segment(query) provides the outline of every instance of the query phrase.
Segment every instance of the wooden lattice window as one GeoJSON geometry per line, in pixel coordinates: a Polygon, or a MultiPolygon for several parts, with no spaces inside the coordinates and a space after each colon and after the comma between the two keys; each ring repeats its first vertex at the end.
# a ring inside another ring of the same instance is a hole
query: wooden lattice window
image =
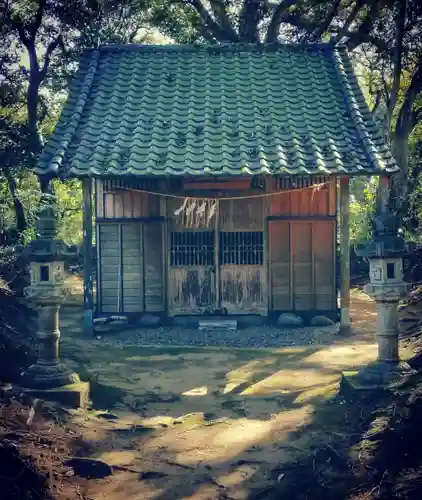
{"type": "Polygon", "coordinates": [[[263,231],[255,231],[253,232],[224,232],[220,233],[220,264],[245,265],[263,265],[264,257],[263,231]]]}
{"type": "Polygon", "coordinates": [[[264,177],[256,176],[251,178],[251,188],[254,189],[264,189],[265,187],[265,181],[264,177]]]}
{"type": "Polygon", "coordinates": [[[139,179],[130,180],[122,179],[105,179],[103,182],[103,189],[104,193],[130,189],[137,190],[149,191],[157,189],[158,184],[157,179],[151,178],[143,178],[139,179]]]}
{"type": "Polygon", "coordinates": [[[329,176],[300,176],[296,177],[276,177],[276,188],[281,190],[286,189],[300,189],[310,187],[314,185],[327,183],[329,180],[329,176]]]}
{"type": "Polygon", "coordinates": [[[170,233],[170,266],[210,266],[214,265],[215,259],[215,236],[213,231],[187,231],[185,232],[174,232],[170,233]]]}

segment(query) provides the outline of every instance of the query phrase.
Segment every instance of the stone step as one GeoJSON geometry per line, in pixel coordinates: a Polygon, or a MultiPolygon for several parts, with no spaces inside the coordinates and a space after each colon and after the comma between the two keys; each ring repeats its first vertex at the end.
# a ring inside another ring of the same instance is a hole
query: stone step
{"type": "Polygon", "coordinates": [[[214,318],[215,319],[199,320],[198,329],[202,331],[236,331],[238,324],[237,320],[220,319],[214,318]]]}

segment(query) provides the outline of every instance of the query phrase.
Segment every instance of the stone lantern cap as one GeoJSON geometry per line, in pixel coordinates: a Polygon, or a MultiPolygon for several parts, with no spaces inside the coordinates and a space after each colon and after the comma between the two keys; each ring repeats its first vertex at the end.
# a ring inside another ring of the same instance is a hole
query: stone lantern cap
{"type": "Polygon", "coordinates": [[[37,234],[36,239],[31,242],[27,248],[26,252],[30,262],[39,262],[39,263],[63,260],[67,256],[73,256],[77,254],[77,247],[68,245],[57,238],[57,222],[53,206],[47,206],[41,213],[37,222],[37,234]]]}
{"type": "Polygon", "coordinates": [[[372,258],[398,258],[403,257],[407,250],[407,245],[403,237],[398,232],[394,215],[386,214],[375,217],[375,226],[372,240],[363,244],[357,244],[355,247],[355,252],[357,256],[372,258]]]}

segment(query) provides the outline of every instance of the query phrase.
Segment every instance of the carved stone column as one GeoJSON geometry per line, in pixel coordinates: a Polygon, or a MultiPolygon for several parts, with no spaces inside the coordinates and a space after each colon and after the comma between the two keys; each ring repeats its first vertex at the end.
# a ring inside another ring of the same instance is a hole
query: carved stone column
{"type": "MultiPolygon", "coordinates": [[[[64,286],[59,283],[48,285],[33,284],[25,290],[26,297],[35,304],[38,316],[37,321],[38,359],[34,365],[30,366],[24,375],[25,381],[25,385],[30,388],[45,389],[51,389],[63,386],[80,383],[79,376],[73,372],[60,362],[59,353],[59,341],[60,337],[59,322],[59,310],[64,297],[69,291],[64,286]]],[[[37,270],[37,266],[32,263],[33,271],[37,270]]]]}
{"type": "MultiPolygon", "coordinates": [[[[377,360],[366,367],[357,375],[357,381],[370,386],[387,387],[405,382],[414,372],[407,363],[401,361],[399,355],[398,305],[400,300],[406,293],[408,286],[402,279],[400,275],[396,278],[385,278],[385,282],[382,282],[382,275],[379,283],[371,283],[365,286],[364,291],[375,300],[377,313],[376,328],[376,335],[378,346],[378,355],[377,360]]],[[[401,258],[389,258],[388,265],[397,269],[401,268],[401,258]]],[[[370,264],[372,268],[374,260],[370,264]]]]}
{"type": "Polygon", "coordinates": [[[54,210],[49,206],[43,211],[38,222],[37,238],[32,242],[29,248],[31,284],[25,290],[26,297],[35,305],[37,312],[38,359],[23,375],[23,384],[38,396],[53,399],[57,399],[73,406],[82,406],[87,402],[88,396],[89,384],[80,381],[79,376],[61,363],[59,356],[59,341],[60,337],[59,322],[59,314],[64,298],[72,292],[71,288],[65,286],[64,279],[64,264],[63,260],[67,248],[56,237],[56,228],[54,210]]]}
{"type": "Polygon", "coordinates": [[[407,293],[408,285],[403,278],[403,255],[405,251],[405,242],[400,236],[395,235],[393,230],[379,221],[372,241],[367,244],[356,249],[357,254],[368,258],[370,266],[370,282],[364,288],[365,293],[372,297],[376,303],[377,316],[376,325],[376,335],[378,346],[378,356],[376,361],[370,364],[357,374],[344,374],[343,380],[348,382],[355,388],[385,388],[402,384],[407,381],[409,377],[415,373],[407,363],[401,361],[399,355],[399,340],[398,309],[399,301],[407,293]]]}

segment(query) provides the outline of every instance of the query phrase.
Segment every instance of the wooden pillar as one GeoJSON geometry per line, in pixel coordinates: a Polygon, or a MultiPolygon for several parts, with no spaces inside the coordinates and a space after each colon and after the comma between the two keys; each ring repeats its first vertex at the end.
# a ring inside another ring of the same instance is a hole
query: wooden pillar
{"type": "Polygon", "coordinates": [[[350,184],[348,176],[340,178],[339,195],[340,227],[340,305],[341,309],[340,326],[340,331],[346,333],[350,328],[350,246],[349,223],[350,184]]]}
{"type": "Polygon", "coordinates": [[[221,307],[221,302],[220,279],[220,257],[219,253],[220,249],[219,235],[220,229],[220,201],[216,200],[215,225],[214,231],[215,237],[215,289],[216,297],[215,304],[215,308],[220,311],[221,307]]]}
{"type": "Polygon", "coordinates": [[[84,264],[84,333],[93,334],[93,255],[92,240],[93,236],[92,209],[92,181],[89,177],[83,180],[83,242],[84,264]]]}

